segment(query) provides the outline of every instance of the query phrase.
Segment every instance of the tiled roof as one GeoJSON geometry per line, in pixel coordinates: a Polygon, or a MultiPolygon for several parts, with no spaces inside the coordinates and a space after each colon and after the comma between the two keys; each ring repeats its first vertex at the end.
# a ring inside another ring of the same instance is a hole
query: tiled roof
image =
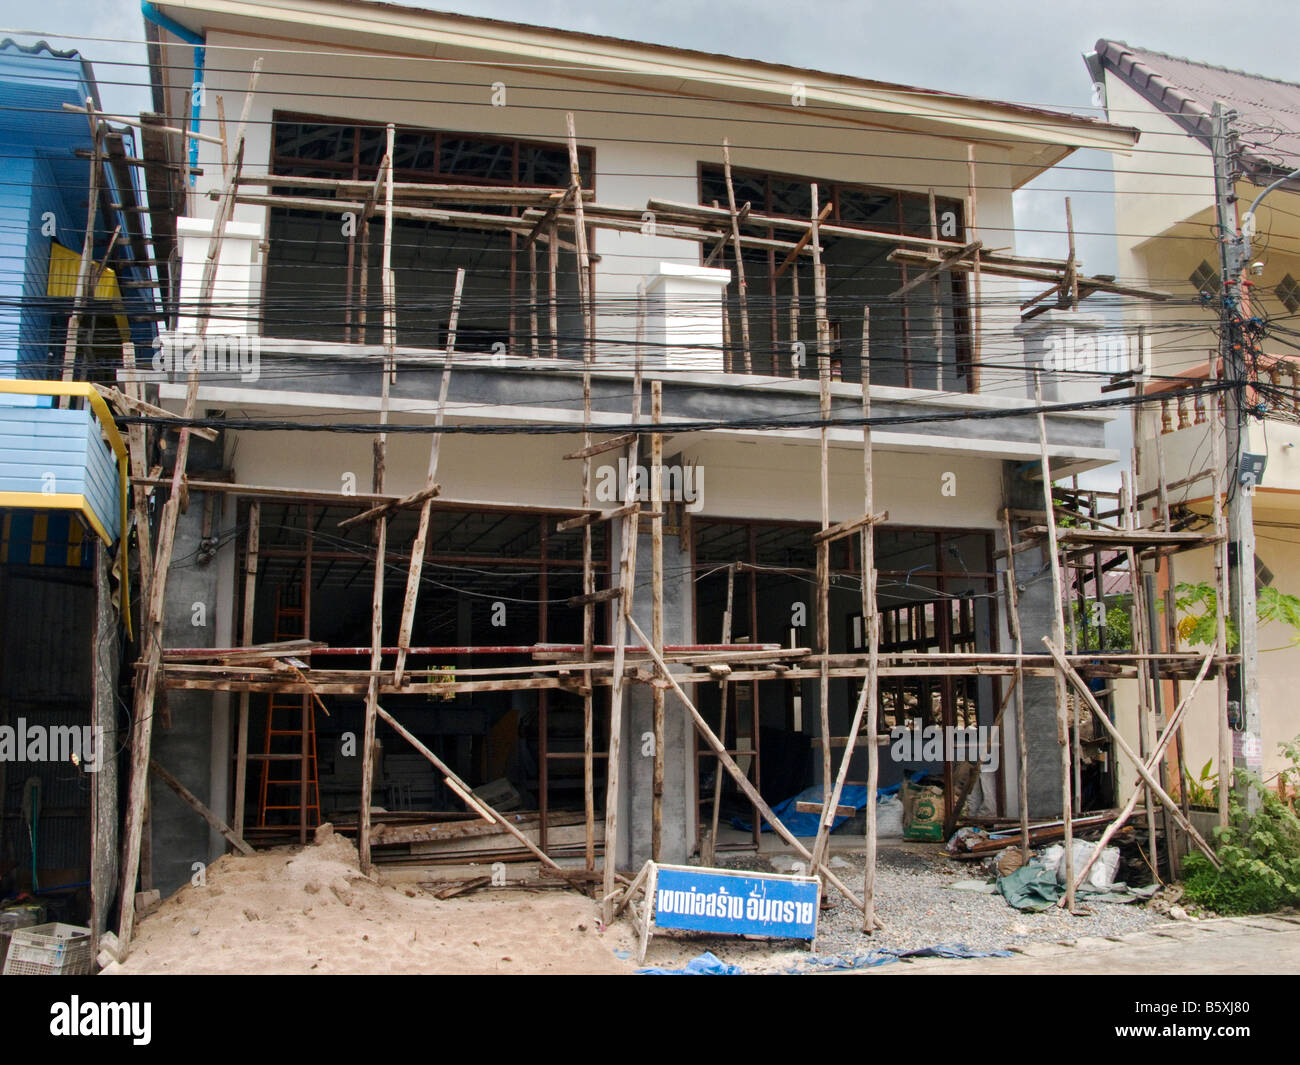
{"type": "Polygon", "coordinates": [[[1101,39],[1094,46],[1099,63],[1208,146],[1213,104],[1218,100],[1239,113],[1246,172],[1253,176],[1275,175],[1300,168],[1300,85],[1128,45],[1124,42],[1101,39]]]}

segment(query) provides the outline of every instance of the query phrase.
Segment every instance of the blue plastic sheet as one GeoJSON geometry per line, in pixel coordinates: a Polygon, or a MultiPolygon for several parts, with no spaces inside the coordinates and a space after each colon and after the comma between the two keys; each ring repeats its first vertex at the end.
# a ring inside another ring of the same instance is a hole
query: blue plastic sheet
{"type": "Polygon", "coordinates": [[[723,962],[710,952],[706,952],[690,960],[684,968],[672,970],[668,969],[652,968],[637,970],[638,974],[647,975],[744,975],[744,970],[737,966],[729,965],[723,962]]]}
{"type": "MultiPolygon", "coordinates": [[[[848,955],[807,955],[784,970],[788,974],[805,974],[826,971],[862,969],[881,966],[910,958],[937,957],[955,959],[1013,956],[1012,952],[1004,950],[977,951],[961,943],[944,943],[907,951],[876,949],[864,954],[848,955]]],[[[639,975],[745,975],[743,968],[724,963],[709,951],[693,959],[682,969],[649,968],[638,970],[639,975]]]]}
{"type": "MultiPolygon", "coordinates": [[[[815,813],[799,813],[795,807],[798,802],[824,802],[824,793],[821,785],[812,785],[797,795],[784,800],[772,807],[773,811],[790,833],[796,837],[816,837],[820,816],[815,813]]],[[[864,809],[867,801],[867,788],[860,785],[845,785],[838,805],[852,807],[855,811],[864,809]]],[[[901,787],[900,783],[884,788],[877,789],[877,801],[898,792],[901,787]]],[[[731,821],[732,827],[745,831],[752,831],[752,826],[749,821],[734,817],[731,821]]],[[[839,816],[834,821],[832,831],[848,820],[849,816],[839,816]]],[[[765,821],[762,826],[762,832],[775,831],[765,821]]]]}

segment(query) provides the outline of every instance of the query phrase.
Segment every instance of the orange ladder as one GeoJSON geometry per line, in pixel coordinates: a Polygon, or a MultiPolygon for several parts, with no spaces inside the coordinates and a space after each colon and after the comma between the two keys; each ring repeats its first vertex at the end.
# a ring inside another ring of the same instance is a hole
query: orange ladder
{"type": "MultiPolygon", "coordinates": [[[[264,735],[263,767],[257,813],[257,827],[261,829],[283,827],[293,822],[280,821],[279,816],[296,811],[300,842],[306,843],[307,830],[320,824],[318,766],[314,703],[310,695],[296,696],[275,693],[269,697],[264,735]],[[276,775],[272,768],[276,766],[298,767],[295,776],[276,775]],[[299,717],[297,727],[290,727],[295,711],[299,717]]],[[[285,605],[282,588],[277,588],[274,636],[275,642],[306,637],[306,620],[303,606],[285,605]]]]}

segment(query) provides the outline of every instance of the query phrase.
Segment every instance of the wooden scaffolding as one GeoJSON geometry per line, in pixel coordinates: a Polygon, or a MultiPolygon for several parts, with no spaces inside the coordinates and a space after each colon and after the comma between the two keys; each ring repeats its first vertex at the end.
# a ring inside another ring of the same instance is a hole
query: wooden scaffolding
{"type": "MultiPolygon", "coordinates": [[[[1023,678],[1052,677],[1055,683],[1067,862],[1075,813],[1079,707],[1091,712],[1138,774],[1139,784],[1106,832],[1113,835],[1145,793],[1151,849],[1156,802],[1195,845],[1214,856],[1160,779],[1163,757],[1200,682],[1229,664],[1220,609],[1218,646],[1208,655],[1157,649],[1142,609],[1134,611],[1143,642],[1123,653],[1079,647],[1073,605],[1091,578],[1103,598],[1101,558],[1122,558],[1137,603],[1141,562],[1207,543],[1223,550],[1222,489],[1215,467],[1213,534],[1174,530],[1161,474],[1159,521],[1143,528],[1135,489],[1111,512],[1099,512],[1095,496],[1054,487],[1041,396],[1038,392],[1043,511],[1004,510],[1006,597],[1014,652],[919,654],[881,651],[875,552],[876,529],[888,516],[876,511],[873,483],[868,311],[863,308],[861,395],[863,502],[860,518],[832,525],[828,466],[834,360],[821,242],[827,236],[893,244],[890,259],[918,270],[895,296],[954,272],[1042,281],[1069,306],[1092,291],[1164,299],[1103,277],[1079,277],[1073,261],[1029,259],[986,250],[975,236],[973,162],[967,233],[961,241],[938,238],[932,192],[930,238],[829,225],[814,185],[809,219],[768,216],[735,201],[728,146],[723,146],[728,199],[725,209],[649,199],[659,234],[699,242],[707,264],[729,245],[740,270],[745,249],[783,256],[791,278],[791,342],[797,341],[799,265],[809,266],[816,308],[821,522],[816,534],[816,647],[732,644],[729,602],[719,645],[670,646],[664,640],[663,382],[651,380],[649,423],[642,419],[644,292],[638,301],[630,431],[597,439],[591,400],[597,336],[588,230],[641,231],[643,210],[600,204],[584,189],[572,115],[568,116],[569,186],[563,190],[402,184],[393,176],[394,126],[387,127],[387,150],[374,183],[243,173],[244,131],[258,78],[258,61],[234,138],[222,144],[223,180],[197,302],[198,335],[206,330],[225,228],[237,203],[358,214],[365,256],[372,220],[382,215],[383,354],[376,361],[381,384],[371,492],[364,497],[188,479],[186,460],[197,412],[198,374],[190,373],[172,474],[165,480],[149,464],[148,434],[138,423],[130,434],[134,510],[143,582],[130,778],[122,868],[123,899],[133,898],[144,842],[150,767],[241,852],[250,850],[244,834],[250,697],[257,693],[304,696],[321,706],[333,695],[365,699],[358,843],[363,871],[370,868],[376,835],[392,839],[371,820],[377,724],[381,719],[428,761],[471,814],[511,835],[548,876],[598,888],[608,920],[626,896],[629,881],[617,870],[622,719],[631,684],[647,685],[652,693],[654,745],[652,851],[658,859],[662,842],[665,714],[674,703],[718,761],[709,849],[716,836],[721,772],[726,772],[765,823],[819,876],[862,912],[865,932],[884,927],[875,913],[876,810],[868,800],[861,896],[829,865],[830,836],[854,751],[865,729],[869,796],[878,784],[878,681],[883,676],[1002,677],[1010,681],[996,720],[1014,703],[1019,742],[1021,846],[1029,846],[1023,678]],[[465,650],[416,646],[414,621],[432,512],[444,504],[437,478],[462,297],[474,280],[457,271],[424,487],[400,498],[385,489],[390,387],[397,373],[398,304],[391,258],[396,218],[511,234],[512,255],[529,254],[528,355],[558,360],[557,270],[561,251],[574,254],[582,324],[582,447],[564,457],[581,463],[582,503],[556,530],[582,528],[582,591],[567,604],[582,611],[581,646],[534,645],[530,665],[458,669],[451,679],[441,669],[411,667],[410,656],[465,650]],[[583,705],[583,868],[566,868],[494,807],[382,705],[388,696],[558,690],[578,694],[583,705]],[[253,643],[253,605],[259,577],[259,509],[262,503],[310,498],[370,507],[342,524],[369,524],[375,551],[368,669],[329,669],[317,664],[326,648],[307,640],[261,646],[253,643]],[[818,833],[810,846],[790,832],[726,748],[726,707],[733,686],[762,680],[816,680],[820,696],[822,796],[818,833]],[[168,649],[163,642],[164,605],[178,517],[191,491],[234,494],[251,501],[238,648],[168,649]],[[236,784],[233,823],[207,808],[151,759],[151,732],[161,691],[237,692],[236,784]],[[1087,680],[1096,677],[1138,679],[1147,694],[1164,679],[1195,679],[1157,738],[1151,732],[1152,699],[1141,700],[1142,753],[1134,752],[1099,705],[1087,680]],[[860,539],[865,654],[834,654],[829,647],[830,546],[851,536],[860,539]],[[1052,634],[1041,649],[1021,645],[1014,557],[1039,550],[1050,564],[1056,608],[1052,634]],[[388,519],[403,509],[419,511],[396,644],[385,642],[383,614],[388,519]],[[602,510],[592,506],[592,457],[620,449],[628,460],[621,505],[602,510]],[[597,862],[595,780],[596,692],[610,690],[602,862],[597,862]],[[837,766],[830,734],[829,687],[832,677],[864,680],[837,766]],[[641,522],[651,523],[651,632],[631,615],[641,522]],[[617,584],[597,589],[592,530],[620,521],[617,584]],[[537,244],[547,249],[549,348],[541,341],[537,244]],[[696,706],[700,686],[720,686],[724,711],[717,731],[696,706]],[[643,511],[634,480],[644,438],[650,447],[650,508],[643,511]],[[595,607],[611,607],[611,644],[597,643],[595,607]],[[166,492],[154,537],[146,500],[151,491],[166,492]],[[258,186],[332,193],[330,198],[248,192],[258,186]],[[449,203],[512,208],[509,214],[468,212],[449,203]],[[742,223],[789,235],[758,237],[742,231],[742,223]],[[1074,517],[1066,529],[1057,520],[1063,510],[1074,517]]],[[[161,419],[172,416],[147,402],[128,362],[126,390],[110,396],[123,409],[161,419]]],[[[348,291],[348,319],[364,337],[368,271],[362,268],[356,301],[348,291]]],[[[752,364],[745,283],[740,277],[740,363],[752,364]]],[[[119,928],[120,950],[129,948],[135,911],[126,903],[119,928]]],[[[1068,906],[1084,870],[1072,869],[1068,906]]]]}

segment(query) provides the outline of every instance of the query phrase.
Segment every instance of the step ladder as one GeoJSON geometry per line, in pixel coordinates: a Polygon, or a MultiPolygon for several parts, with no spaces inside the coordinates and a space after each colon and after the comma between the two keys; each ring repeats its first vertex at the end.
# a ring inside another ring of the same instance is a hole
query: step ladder
{"type": "MultiPolygon", "coordinates": [[[[321,824],[314,700],[308,695],[300,696],[276,693],[269,696],[264,734],[263,765],[256,821],[258,829],[282,829],[297,824],[300,843],[306,843],[307,832],[321,824]]],[[[285,603],[284,588],[276,588],[274,638],[276,642],[307,637],[307,625],[303,606],[285,603]]]]}

